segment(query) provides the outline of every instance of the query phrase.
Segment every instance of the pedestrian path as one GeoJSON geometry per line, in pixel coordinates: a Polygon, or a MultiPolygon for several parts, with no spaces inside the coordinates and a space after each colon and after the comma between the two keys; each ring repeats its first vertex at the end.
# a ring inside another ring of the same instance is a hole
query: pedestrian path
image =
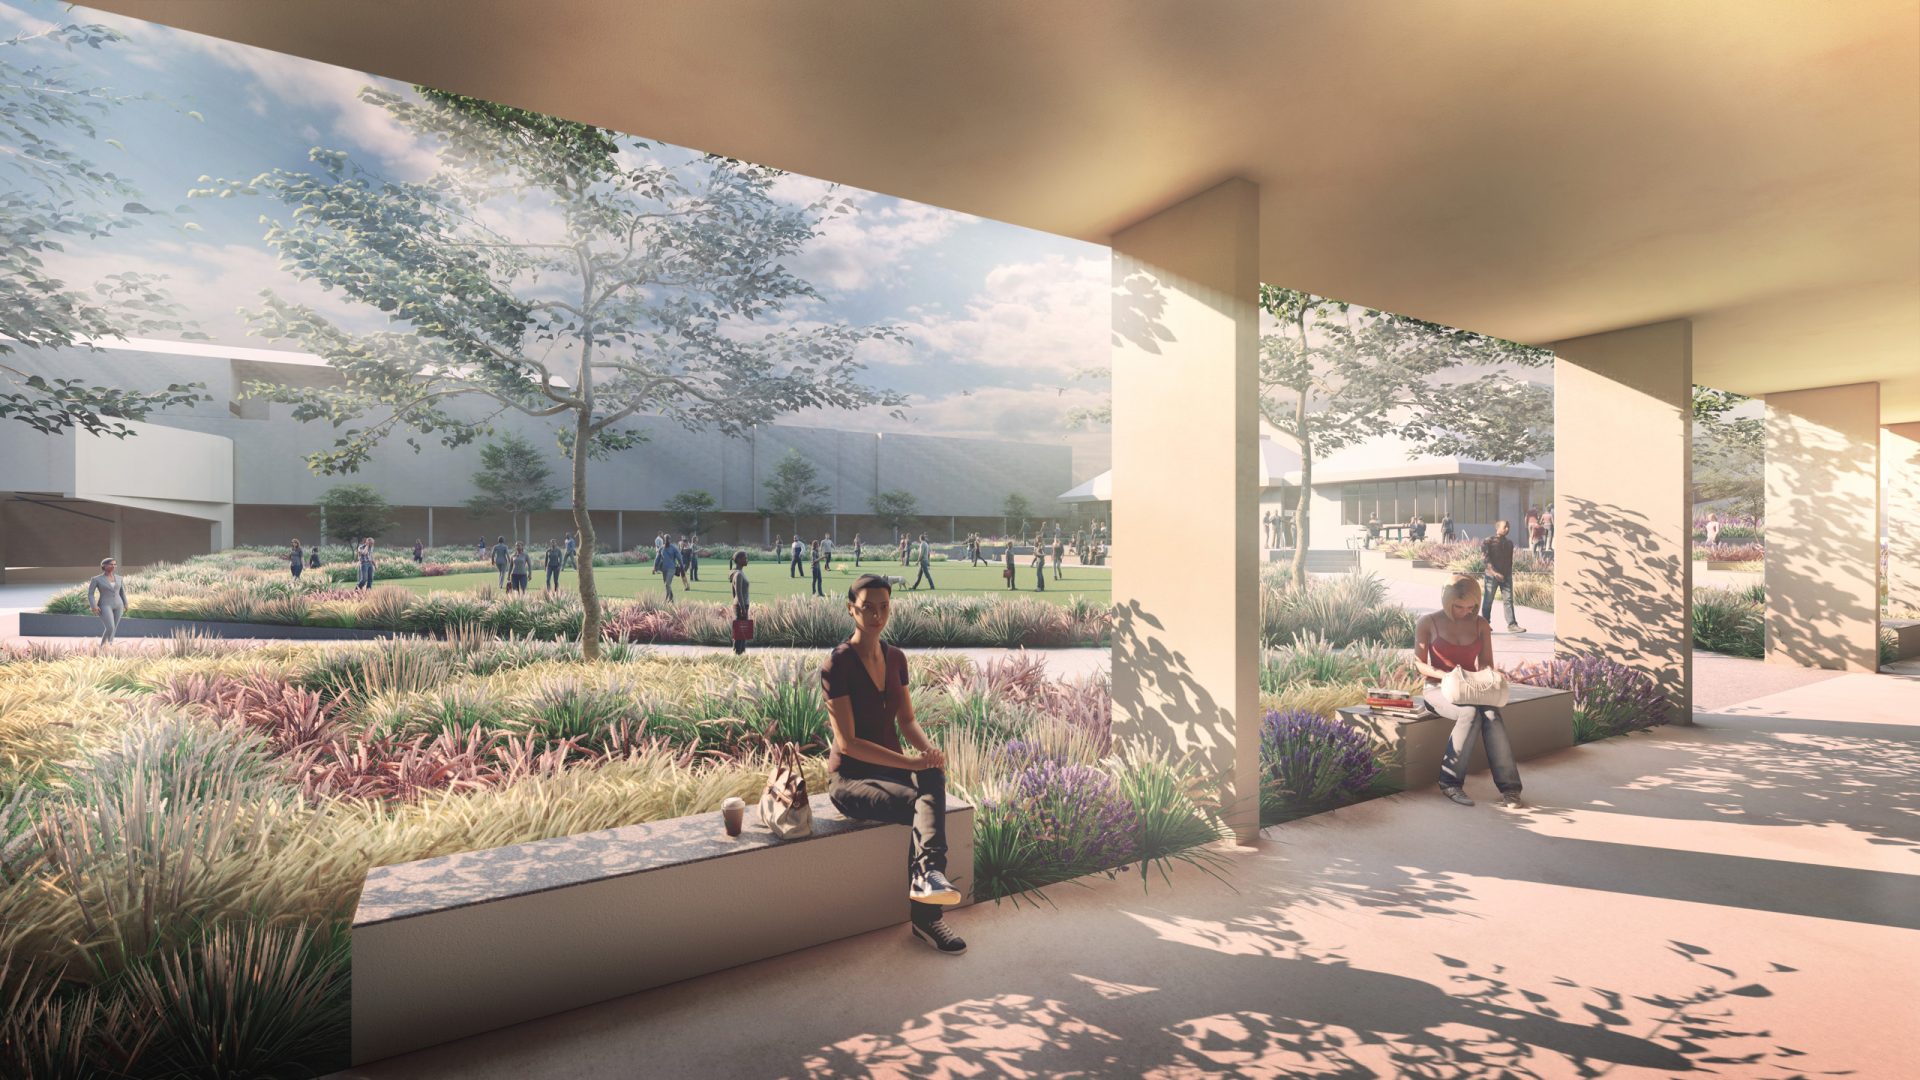
{"type": "MultiPolygon", "coordinates": [[[[1431,790],[1381,799],[1265,830],[1259,844],[1224,854],[1223,881],[1186,868],[1144,890],[1137,872],[1049,888],[1041,905],[984,904],[950,917],[971,946],[963,958],[937,957],[895,927],[342,1073],[367,1080],[634,1075],[733,1077],[968,1076],[1421,1076],[1426,1078],[1914,1075],[1912,976],[1920,958],[1920,679],[1848,675],[1697,716],[1697,723],[1574,748],[1523,766],[1530,812],[1454,807],[1431,790]]],[[[1479,776],[1468,791],[1491,794],[1479,776]]]]}

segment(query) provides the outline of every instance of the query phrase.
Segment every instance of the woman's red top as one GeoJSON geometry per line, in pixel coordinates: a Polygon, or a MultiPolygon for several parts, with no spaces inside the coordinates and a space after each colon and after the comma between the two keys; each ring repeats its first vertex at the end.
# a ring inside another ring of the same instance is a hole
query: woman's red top
{"type": "MultiPolygon", "coordinates": [[[[1467,645],[1458,645],[1444,640],[1436,636],[1429,642],[1429,664],[1444,671],[1459,668],[1477,671],[1481,648],[1479,640],[1467,645]]],[[[1428,682],[1438,682],[1429,676],[1428,682]]]]}

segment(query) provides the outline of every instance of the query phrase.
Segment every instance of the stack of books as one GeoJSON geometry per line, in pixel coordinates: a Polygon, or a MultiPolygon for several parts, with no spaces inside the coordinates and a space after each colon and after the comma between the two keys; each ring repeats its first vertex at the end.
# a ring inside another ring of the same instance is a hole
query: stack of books
{"type": "Polygon", "coordinates": [[[1424,703],[1414,698],[1410,692],[1385,688],[1371,687],[1366,690],[1366,703],[1372,713],[1402,720],[1418,719],[1431,715],[1424,703]]]}

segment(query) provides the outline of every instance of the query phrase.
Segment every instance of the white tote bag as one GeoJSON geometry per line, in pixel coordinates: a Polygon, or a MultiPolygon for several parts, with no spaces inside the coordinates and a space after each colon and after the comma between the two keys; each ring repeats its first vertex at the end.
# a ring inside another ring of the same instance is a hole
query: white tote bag
{"type": "Polygon", "coordinates": [[[1441,694],[1452,704],[1464,706],[1481,706],[1504,707],[1509,701],[1510,683],[1504,674],[1494,669],[1471,671],[1456,667],[1446,672],[1440,683],[1441,694]]]}
{"type": "Polygon", "coordinates": [[[759,804],[761,822],[782,840],[806,837],[813,833],[810,801],[801,765],[801,756],[797,747],[789,742],[774,746],[768,786],[759,804]]]}

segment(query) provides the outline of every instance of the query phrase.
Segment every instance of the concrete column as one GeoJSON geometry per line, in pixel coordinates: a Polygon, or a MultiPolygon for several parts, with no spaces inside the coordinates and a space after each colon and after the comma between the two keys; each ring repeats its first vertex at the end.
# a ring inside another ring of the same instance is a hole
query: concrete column
{"type": "Polygon", "coordinates": [[[1691,458],[1691,325],[1683,319],[1555,342],[1556,553],[1555,622],[1558,652],[1614,659],[1652,676],[1668,694],[1672,723],[1691,723],[1692,636],[1689,478],[1691,458]]]}
{"type": "Polygon", "coordinates": [[[6,571],[8,563],[7,532],[7,520],[8,502],[12,499],[10,494],[0,493],[0,585],[6,584],[6,571]]]}
{"type": "Polygon", "coordinates": [[[434,509],[431,505],[426,508],[426,532],[425,543],[428,548],[434,547],[434,509]]]}
{"type": "Polygon", "coordinates": [[[1888,538],[1887,584],[1889,609],[1896,611],[1920,611],[1920,423],[1890,425],[1883,430],[1882,466],[1886,474],[1886,534],[1888,538]]]}
{"type": "Polygon", "coordinates": [[[1879,384],[1861,383],[1765,395],[1766,609],[1767,662],[1849,671],[1876,672],[1879,619],[1879,384]]]}
{"type": "Polygon", "coordinates": [[[957,541],[957,524],[955,515],[950,515],[949,520],[950,543],[957,541]]]}
{"type": "Polygon", "coordinates": [[[1258,188],[1235,178],[1130,226],[1113,236],[1113,527],[1135,552],[1182,551],[1215,570],[1206,589],[1143,558],[1115,563],[1112,584],[1115,615],[1112,680],[1116,737],[1145,737],[1177,753],[1190,753],[1219,784],[1223,814],[1238,838],[1250,841],[1258,832],[1259,749],[1257,523],[1258,188]]]}
{"type": "Polygon", "coordinates": [[[616,511],[616,551],[625,551],[624,538],[624,511],[616,511]]]}
{"type": "Polygon", "coordinates": [[[111,510],[112,518],[110,529],[110,556],[115,560],[116,564],[124,565],[122,550],[124,509],[115,505],[111,510]]]}

